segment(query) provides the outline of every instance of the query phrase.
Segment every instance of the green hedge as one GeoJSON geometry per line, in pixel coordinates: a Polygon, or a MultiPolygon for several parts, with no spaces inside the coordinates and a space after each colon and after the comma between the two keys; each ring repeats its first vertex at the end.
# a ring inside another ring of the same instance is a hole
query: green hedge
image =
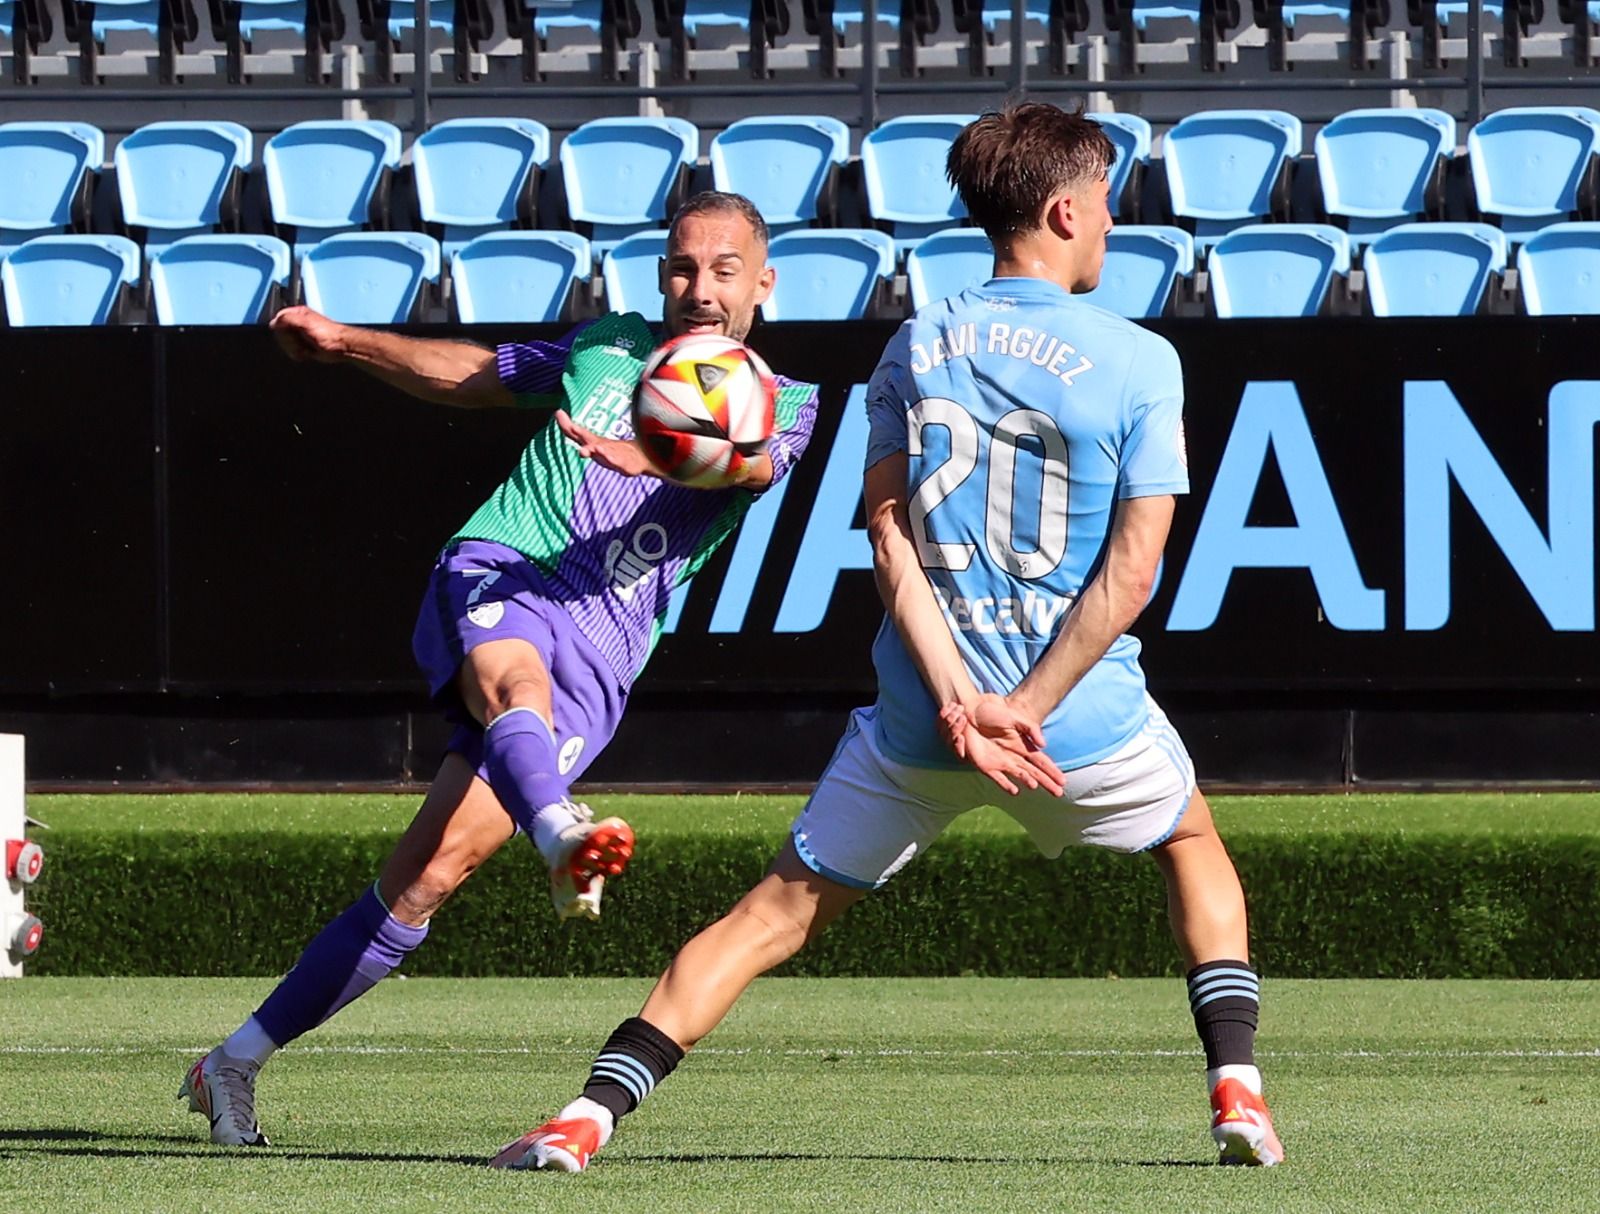
{"type": "MultiPolygon", "coordinates": [[[[1324,815],[1299,832],[1282,823],[1229,830],[1229,815],[1219,813],[1250,899],[1254,956],[1275,976],[1600,978],[1600,834],[1581,823],[1550,831],[1459,829],[1333,828],[1324,815]]],[[[100,829],[63,829],[43,835],[49,863],[29,902],[46,924],[46,944],[29,972],[60,975],[271,975],[287,969],[308,937],[370,882],[397,835],[393,815],[343,830],[175,829],[126,821],[100,829]]],[[[1045,862],[1014,828],[986,826],[955,831],[832,929],[784,972],[808,975],[1152,976],[1180,969],[1167,929],[1161,880],[1149,860],[1081,849],[1045,862]]],[[[712,920],[760,876],[782,837],[782,807],[648,833],[628,874],[609,893],[601,924],[558,924],[548,906],[545,875],[527,844],[518,840],[484,867],[442,913],[406,972],[419,975],[651,975],[692,932],[712,920]]]]}

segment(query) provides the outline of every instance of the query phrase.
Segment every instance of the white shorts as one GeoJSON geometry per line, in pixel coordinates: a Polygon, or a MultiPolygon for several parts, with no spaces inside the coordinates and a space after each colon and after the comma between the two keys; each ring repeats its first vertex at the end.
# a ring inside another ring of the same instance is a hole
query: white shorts
{"type": "Polygon", "coordinates": [[[876,889],[923,850],[962,812],[993,804],[1019,822],[1045,857],[1056,858],[1070,844],[1096,845],[1124,852],[1145,851],[1169,839],[1189,805],[1195,788],[1193,765],[1176,731],[1152,699],[1149,718],[1137,735],[1107,759],[1066,772],[1066,794],[1059,798],[1043,790],[1026,790],[1013,798],[974,769],[932,769],[902,765],[881,752],[875,738],[875,708],[857,709],[814,793],[790,830],[801,861],[820,875],[853,888],[876,889]]]}

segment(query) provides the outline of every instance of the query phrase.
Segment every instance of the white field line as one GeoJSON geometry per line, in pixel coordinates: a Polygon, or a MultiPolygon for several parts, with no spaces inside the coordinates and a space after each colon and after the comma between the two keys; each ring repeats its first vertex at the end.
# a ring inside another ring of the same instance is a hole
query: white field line
{"type": "MultiPolygon", "coordinates": [[[[1188,1058],[1199,1056],[1199,1049],[1009,1049],[953,1050],[899,1048],[863,1049],[846,1047],[797,1049],[697,1047],[695,1056],[759,1057],[880,1058],[986,1058],[991,1057],[1093,1059],[1188,1058]]],[[[1275,1059],[1304,1058],[1396,1060],[1400,1059],[1479,1060],[1552,1059],[1600,1059],[1600,1048],[1572,1050],[1507,1049],[1503,1050],[1259,1050],[1258,1056],[1275,1059]]],[[[351,1045],[341,1046],[311,1045],[291,1047],[294,1054],[341,1056],[494,1056],[591,1057],[594,1049],[571,1047],[458,1047],[351,1045]]],[[[120,1056],[163,1055],[194,1056],[206,1052],[209,1046],[87,1046],[0,1044],[0,1056],[120,1056]]]]}

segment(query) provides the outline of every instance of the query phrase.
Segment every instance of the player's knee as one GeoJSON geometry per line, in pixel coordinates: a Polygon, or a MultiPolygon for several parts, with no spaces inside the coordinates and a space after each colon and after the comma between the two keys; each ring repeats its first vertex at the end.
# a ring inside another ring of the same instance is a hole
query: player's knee
{"type": "Polygon", "coordinates": [[[549,711],[545,708],[547,681],[535,671],[517,669],[502,672],[481,686],[485,707],[485,721],[491,722],[504,713],[514,708],[533,708],[545,719],[549,711]]]}
{"type": "Polygon", "coordinates": [[[749,949],[761,957],[767,969],[780,964],[800,951],[810,938],[811,918],[803,909],[788,907],[767,902],[753,902],[737,906],[728,918],[738,920],[740,933],[749,949]]]}

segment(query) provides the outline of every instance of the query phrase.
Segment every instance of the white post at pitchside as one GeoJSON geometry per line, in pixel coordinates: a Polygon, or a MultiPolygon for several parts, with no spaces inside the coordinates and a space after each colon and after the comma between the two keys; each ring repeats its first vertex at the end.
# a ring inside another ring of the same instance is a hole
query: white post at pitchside
{"type": "Polygon", "coordinates": [[[21,977],[23,958],[37,949],[41,933],[38,923],[25,910],[23,893],[42,868],[42,853],[37,846],[26,841],[24,795],[25,753],[23,736],[0,734],[0,843],[5,848],[0,857],[5,869],[0,878],[0,977],[21,977]]]}

